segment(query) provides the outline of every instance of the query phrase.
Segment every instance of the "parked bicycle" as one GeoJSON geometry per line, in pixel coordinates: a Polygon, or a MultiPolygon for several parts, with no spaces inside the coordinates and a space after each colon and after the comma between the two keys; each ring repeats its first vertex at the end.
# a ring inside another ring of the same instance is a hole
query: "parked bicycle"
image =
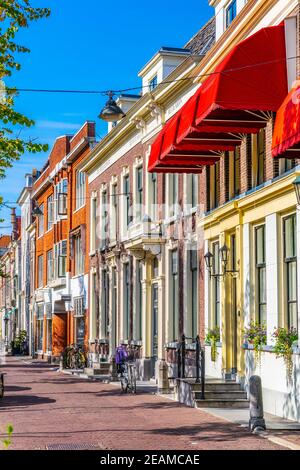
{"type": "Polygon", "coordinates": [[[82,346],[80,345],[73,344],[66,348],[63,355],[63,359],[64,367],[70,369],[82,369],[86,367],[87,365],[87,357],[84,351],[82,346]]]}
{"type": "Polygon", "coordinates": [[[119,345],[116,350],[116,360],[117,370],[121,385],[121,389],[123,393],[130,392],[134,394],[136,393],[136,367],[135,363],[131,358],[125,345],[119,345]]]}

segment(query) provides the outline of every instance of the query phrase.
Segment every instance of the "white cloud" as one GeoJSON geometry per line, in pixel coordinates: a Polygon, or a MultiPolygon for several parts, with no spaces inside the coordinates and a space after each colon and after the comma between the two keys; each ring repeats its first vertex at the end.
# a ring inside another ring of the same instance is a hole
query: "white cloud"
{"type": "Polygon", "coordinates": [[[81,124],[75,123],[69,123],[60,121],[56,121],[40,120],[41,121],[36,121],[36,126],[37,128],[54,129],[62,130],[71,129],[73,130],[81,127],[81,124]]]}

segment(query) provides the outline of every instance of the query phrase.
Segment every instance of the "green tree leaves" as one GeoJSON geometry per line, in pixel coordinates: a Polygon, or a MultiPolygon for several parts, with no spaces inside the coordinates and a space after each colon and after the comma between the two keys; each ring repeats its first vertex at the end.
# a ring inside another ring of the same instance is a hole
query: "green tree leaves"
{"type": "MultiPolygon", "coordinates": [[[[17,60],[16,56],[21,53],[30,53],[28,48],[15,42],[15,37],[20,28],[25,28],[29,27],[30,23],[50,15],[50,9],[46,8],[34,8],[31,4],[31,0],[0,0],[0,81],[5,78],[11,76],[14,71],[20,70],[21,66],[17,60]]],[[[19,113],[15,108],[15,98],[17,95],[16,89],[11,88],[4,90],[2,85],[0,100],[0,178],[4,178],[6,169],[13,166],[14,161],[18,160],[23,153],[28,152],[35,153],[48,150],[48,146],[31,140],[25,140],[21,138],[21,132],[22,128],[29,128],[34,125],[34,121],[19,113]]]]}

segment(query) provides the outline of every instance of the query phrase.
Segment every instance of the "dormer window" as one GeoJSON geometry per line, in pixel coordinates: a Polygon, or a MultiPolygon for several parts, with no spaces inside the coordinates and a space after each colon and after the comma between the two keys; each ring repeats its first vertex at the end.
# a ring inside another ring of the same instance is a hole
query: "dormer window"
{"type": "Polygon", "coordinates": [[[149,82],[149,89],[150,91],[154,90],[157,87],[158,83],[158,79],[156,74],[149,82]]]}
{"type": "Polygon", "coordinates": [[[226,28],[230,25],[235,18],[237,14],[237,4],[236,0],[232,0],[229,4],[225,11],[226,17],[226,28]]]}

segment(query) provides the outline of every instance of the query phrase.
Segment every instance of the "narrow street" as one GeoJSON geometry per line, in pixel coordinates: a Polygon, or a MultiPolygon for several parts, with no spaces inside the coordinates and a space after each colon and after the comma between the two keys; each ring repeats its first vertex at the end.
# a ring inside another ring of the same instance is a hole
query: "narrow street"
{"type": "Polygon", "coordinates": [[[40,362],[9,357],[1,367],[1,371],[5,373],[5,397],[0,402],[0,439],[4,438],[4,430],[7,424],[12,424],[14,428],[11,449],[40,449],[55,448],[59,445],[67,445],[71,448],[93,446],[104,450],[123,449],[164,450],[237,449],[274,450],[282,448],[261,437],[251,435],[247,430],[222,420],[202,411],[185,407],[170,400],[148,393],[140,393],[136,395],[121,395],[118,386],[89,381],[58,373],[52,366],[40,362]]]}

